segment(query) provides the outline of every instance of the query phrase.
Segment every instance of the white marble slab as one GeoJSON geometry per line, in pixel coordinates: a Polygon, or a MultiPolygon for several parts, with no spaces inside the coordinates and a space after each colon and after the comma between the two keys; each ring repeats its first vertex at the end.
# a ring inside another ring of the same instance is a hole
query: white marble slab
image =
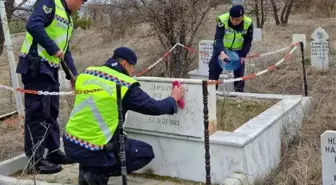
{"type": "MultiPolygon", "coordinates": [[[[233,173],[241,173],[246,175],[250,184],[254,181],[256,177],[263,177],[269,173],[271,169],[276,167],[279,163],[281,159],[281,147],[283,143],[283,139],[288,142],[292,136],[292,131],[295,131],[302,122],[304,114],[303,110],[309,110],[305,107],[311,104],[306,102],[311,101],[309,97],[295,97],[285,98],[275,105],[237,129],[233,132],[228,132],[218,131],[210,136],[210,149],[211,173],[212,183],[221,183],[233,173]],[[283,128],[291,134],[282,135],[284,131],[283,128]]],[[[152,145],[156,156],[156,158],[147,166],[137,172],[144,173],[150,171],[158,175],[175,177],[197,181],[205,182],[205,176],[204,139],[191,137],[175,136],[148,131],[127,130],[130,137],[144,141],[152,145]]]]}
{"type": "MultiPolygon", "coordinates": [[[[161,133],[166,133],[180,135],[198,137],[204,137],[203,100],[202,80],[178,79],[182,84],[185,89],[184,99],[185,103],[184,109],[178,108],[178,113],[173,115],[150,116],[130,111],[127,114],[125,124],[125,128],[153,131],[161,133]]],[[[141,84],[141,89],[152,97],[157,100],[161,100],[171,95],[172,87],[172,83],[175,79],[145,77],[137,78],[141,84]]],[[[215,86],[208,86],[208,93],[209,125],[212,131],[216,129],[216,97],[215,86]]]]}

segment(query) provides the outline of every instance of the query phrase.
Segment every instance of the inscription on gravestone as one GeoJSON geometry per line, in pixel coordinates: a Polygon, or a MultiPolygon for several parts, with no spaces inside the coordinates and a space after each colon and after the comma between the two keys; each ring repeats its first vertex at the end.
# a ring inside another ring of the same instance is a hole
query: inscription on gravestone
{"type": "Polygon", "coordinates": [[[208,65],[210,60],[212,56],[213,49],[213,45],[214,41],[210,40],[203,40],[199,42],[199,52],[200,50],[199,57],[199,62],[198,71],[201,73],[208,74],[208,69],[209,69],[208,65]]]}
{"type": "Polygon", "coordinates": [[[312,33],[311,37],[313,40],[311,43],[311,65],[315,68],[319,69],[320,70],[327,70],[329,67],[329,49],[327,40],[329,37],[329,36],[323,28],[319,27],[312,33]]]}
{"type": "Polygon", "coordinates": [[[321,149],[322,169],[322,179],[323,185],[336,185],[336,131],[325,131],[321,136],[321,149]]]}
{"type": "MultiPolygon", "coordinates": [[[[182,81],[185,91],[184,97],[185,105],[184,109],[178,108],[178,113],[173,115],[168,115],[154,116],[146,115],[138,113],[132,111],[128,111],[125,123],[125,128],[130,128],[140,130],[154,131],[158,133],[165,133],[179,135],[198,137],[203,137],[204,135],[203,107],[202,86],[200,83],[188,83],[182,81]]],[[[161,100],[171,95],[172,86],[170,82],[148,81],[141,81],[139,80],[141,84],[141,88],[152,97],[157,100],[161,100]]],[[[208,106],[209,110],[209,129],[215,129],[216,125],[216,101],[215,86],[209,86],[208,106]]]]}

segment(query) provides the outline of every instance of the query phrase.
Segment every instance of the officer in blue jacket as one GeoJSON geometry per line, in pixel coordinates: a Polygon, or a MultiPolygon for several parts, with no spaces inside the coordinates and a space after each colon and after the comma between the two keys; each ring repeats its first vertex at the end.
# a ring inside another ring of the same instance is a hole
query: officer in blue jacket
{"type": "MultiPolygon", "coordinates": [[[[22,45],[20,56],[16,72],[21,74],[24,88],[29,90],[33,90],[59,92],[58,72],[60,59],[64,59],[72,72],[76,77],[77,73],[69,47],[69,42],[73,27],[71,18],[70,16],[71,12],[76,12],[86,0],[39,0],[34,9],[26,24],[27,31],[25,40],[22,45]]],[[[61,164],[68,164],[72,162],[66,158],[65,154],[59,150],[60,144],[60,132],[57,120],[59,112],[59,97],[54,95],[41,95],[25,94],[25,132],[24,145],[25,153],[28,157],[32,156],[34,151],[36,150],[32,163],[36,164],[35,169],[42,174],[56,173],[62,170],[61,164]],[[43,156],[45,148],[49,150],[46,159],[43,156]]]]}
{"type": "MultiPolygon", "coordinates": [[[[213,54],[211,59],[209,63],[209,80],[218,80],[220,75],[223,71],[221,67],[219,66],[218,61],[218,55],[223,60],[228,57],[225,52],[225,48],[230,50],[233,48],[228,48],[224,47],[223,39],[226,34],[230,34],[233,30],[236,34],[244,32],[244,25],[250,18],[244,16],[244,7],[240,5],[236,5],[230,8],[229,14],[229,18],[227,20],[227,27],[219,20],[220,16],[217,19],[217,23],[215,35],[215,40],[213,54]]],[[[243,41],[242,48],[234,51],[238,53],[238,54],[241,59],[241,67],[233,71],[234,75],[234,78],[238,78],[244,76],[245,68],[245,58],[250,50],[253,37],[253,26],[252,21],[246,32],[247,33],[243,33],[243,41]]],[[[240,92],[244,91],[245,81],[238,81],[234,83],[234,87],[235,91],[240,92]]],[[[231,46],[235,44],[234,42],[238,40],[234,38],[232,42],[229,40],[227,44],[231,46]]],[[[218,88],[218,85],[215,87],[218,88]]]]}
{"type": "MultiPolygon", "coordinates": [[[[103,150],[93,151],[83,146],[78,142],[66,135],[63,137],[65,152],[70,159],[79,163],[79,185],[90,185],[90,182],[97,182],[92,184],[106,185],[110,176],[121,176],[121,167],[119,163],[119,157],[114,154],[115,151],[109,151],[103,150]]],[[[183,96],[184,92],[183,87],[175,88],[172,91],[171,96],[161,100],[156,100],[152,98],[146,93],[142,91],[138,83],[134,83],[128,90],[122,100],[123,112],[124,118],[127,111],[130,110],[140,113],[150,115],[155,115],[172,114],[177,113],[177,101],[183,96]]],[[[154,157],[153,148],[147,143],[129,138],[126,139],[125,144],[127,167],[128,174],[137,170],[148,164],[154,157]]],[[[131,49],[124,47],[120,47],[115,50],[113,56],[109,59],[108,59],[104,65],[112,69],[129,76],[133,76],[134,67],[128,67],[136,65],[137,59],[135,54],[131,49]],[[121,61],[125,59],[128,65],[118,61],[121,61]]],[[[105,106],[109,106],[108,101],[105,106]]],[[[76,128],[72,126],[74,130],[76,128]]]]}

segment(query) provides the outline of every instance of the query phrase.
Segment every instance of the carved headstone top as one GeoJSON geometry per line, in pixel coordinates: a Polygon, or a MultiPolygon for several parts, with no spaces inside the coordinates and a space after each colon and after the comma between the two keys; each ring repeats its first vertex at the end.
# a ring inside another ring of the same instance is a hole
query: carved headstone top
{"type": "Polygon", "coordinates": [[[326,41],[329,37],[328,33],[323,29],[324,28],[319,27],[312,33],[311,38],[314,39],[316,41],[326,41]]]}

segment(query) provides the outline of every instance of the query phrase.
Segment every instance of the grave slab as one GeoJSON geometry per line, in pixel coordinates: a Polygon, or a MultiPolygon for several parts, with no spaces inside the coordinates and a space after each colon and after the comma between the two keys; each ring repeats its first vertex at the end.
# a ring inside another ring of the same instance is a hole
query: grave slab
{"type": "MultiPolygon", "coordinates": [[[[247,122],[243,125],[232,132],[227,132],[218,130],[210,136],[211,179],[213,183],[221,183],[233,173],[238,171],[243,174],[247,174],[249,182],[253,182],[256,177],[262,177],[269,173],[270,169],[276,167],[281,159],[282,132],[284,127],[294,132],[300,125],[310,105],[311,97],[293,96],[282,96],[278,95],[273,99],[281,99],[278,103],[247,122]]],[[[143,125],[138,125],[138,129],[136,124],[131,128],[126,125],[125,130],[130,138],[137,139],[148,143],[152,146],[156,156],[154,160],[136,173],[146,173],[150,172],[157,175],[173,177],[201,182],[205,182],[204,137],[197,138],[184,135],[180,135],[158,132],[154,130],[143,129],[143,125]]],[[[244,93],[237,93],[234,95],[244,97],[244,93]]],[[[266,99],[271,99],[271,96],[264,95],[266,99]]],[[[262,99],[263,94],[255,95],[262,99]]],[[[139,78],[141,84],[145,80],[139,78]]],[[[157,84],[155,80],[151,83],[157,84]]],[[[135,115],[134,120],[138,120],[135,115]]],[[[203,128],[199,126],[203,133],[203,128]]],[[[148,83],[149,78],[145,79],[148,83]]],[[[289,139],[293,136],[289,135],[289,139]]],[[[197,113],[202,114],[202,111],[197,113]]]]}
{"type": "MultiPolygon", "coordinates": [[[[280,96],[274,96],[274,99],[281,99],[276,104],[247,122],[232,132],[227,132],[219,130],[215,131],[210,137],[211,182],[217,184],[221,184],[234,173],[244,174],[250,184],[258,177],[263,177],[269,173],[271,169],[277,167],[281,159],[281,148],[283,140],[283,129],[286,128],[292,133],[299,128],[305,115],[311,104],[311,97],[298,96],[280,96]]],[[[148,119],[139,124],[133,124],[130,119],[126,121],[125,130],[130,138],[140,140],[149,144],[153,147],[155,158],[146,166],[135,173],[140,174],[145,174],[165,176],[186,180],[190,180],[198,182],[205,182],[205,154],[203,132],[204,132],[203,119],[203,104],[199,104],[202,100],[201,85],[202,80],[182,79],[178,79],[190,89],[196,88],[195,93],[193,90],[186,92],[186,101],[188,96],[198,97],[201,101],[196,99],[193,103],[202,108],[194,108],[194,116],[200,116],[195,124],[189,124],[191,130],[198,135],[185,130],[177,130],[157,127],[151,128],[148,119]],[[162,129],[159,133],[157,129],[162,129]]],[[[174,79],[145,77],[139,77],[138,80],[141,84],[146,84],[143,90],[150,94],[154,84],[158,85],[158,92],[166,93],[166,86],[161,87],[162,84],[171,84],[174,79]]],[[[216,92],[213,85],[209,86],[209,108],[213,106],[216,110],[216,92]]],[[[71,174],[74,176],[70,181],[77,181],[76,170],[69,168],[70,171],[64,171],[65,175],[60,177],[64,178],[67,183],[71,174]]],[[[137,115],[133,114],[133,122],[139,123],[142,116],[146,117],[146,115],[137,115]]],[[[263,94],[249,94],[248,96],[255,96],[262,99],[263,94]]],[[[234,93],[234,95],[244,97],[244,93],[234,93]]],[[[188,119],[189,113],[180,120],[188,119]]],[[[172,184],[172,182],[161,181],[160,183],[172,184]]],[[[265,99],[270,99],[273,97],[265,95],[265,99]]],[[[286,136],[288,140],[292,138],[291,134],[286,136]]],[[[56,179],[48,176],[51,182],[56,179]]],[[[209,110],[209,119],[213,113],[209,110]]],[[[157,182],[150,181],[149,183],[155,184],[157,182]]],[[[216,118],[216,114],[212,116],[216,118]]],[[[130,114],[126,116],[129,118],[130,114]]]]}

